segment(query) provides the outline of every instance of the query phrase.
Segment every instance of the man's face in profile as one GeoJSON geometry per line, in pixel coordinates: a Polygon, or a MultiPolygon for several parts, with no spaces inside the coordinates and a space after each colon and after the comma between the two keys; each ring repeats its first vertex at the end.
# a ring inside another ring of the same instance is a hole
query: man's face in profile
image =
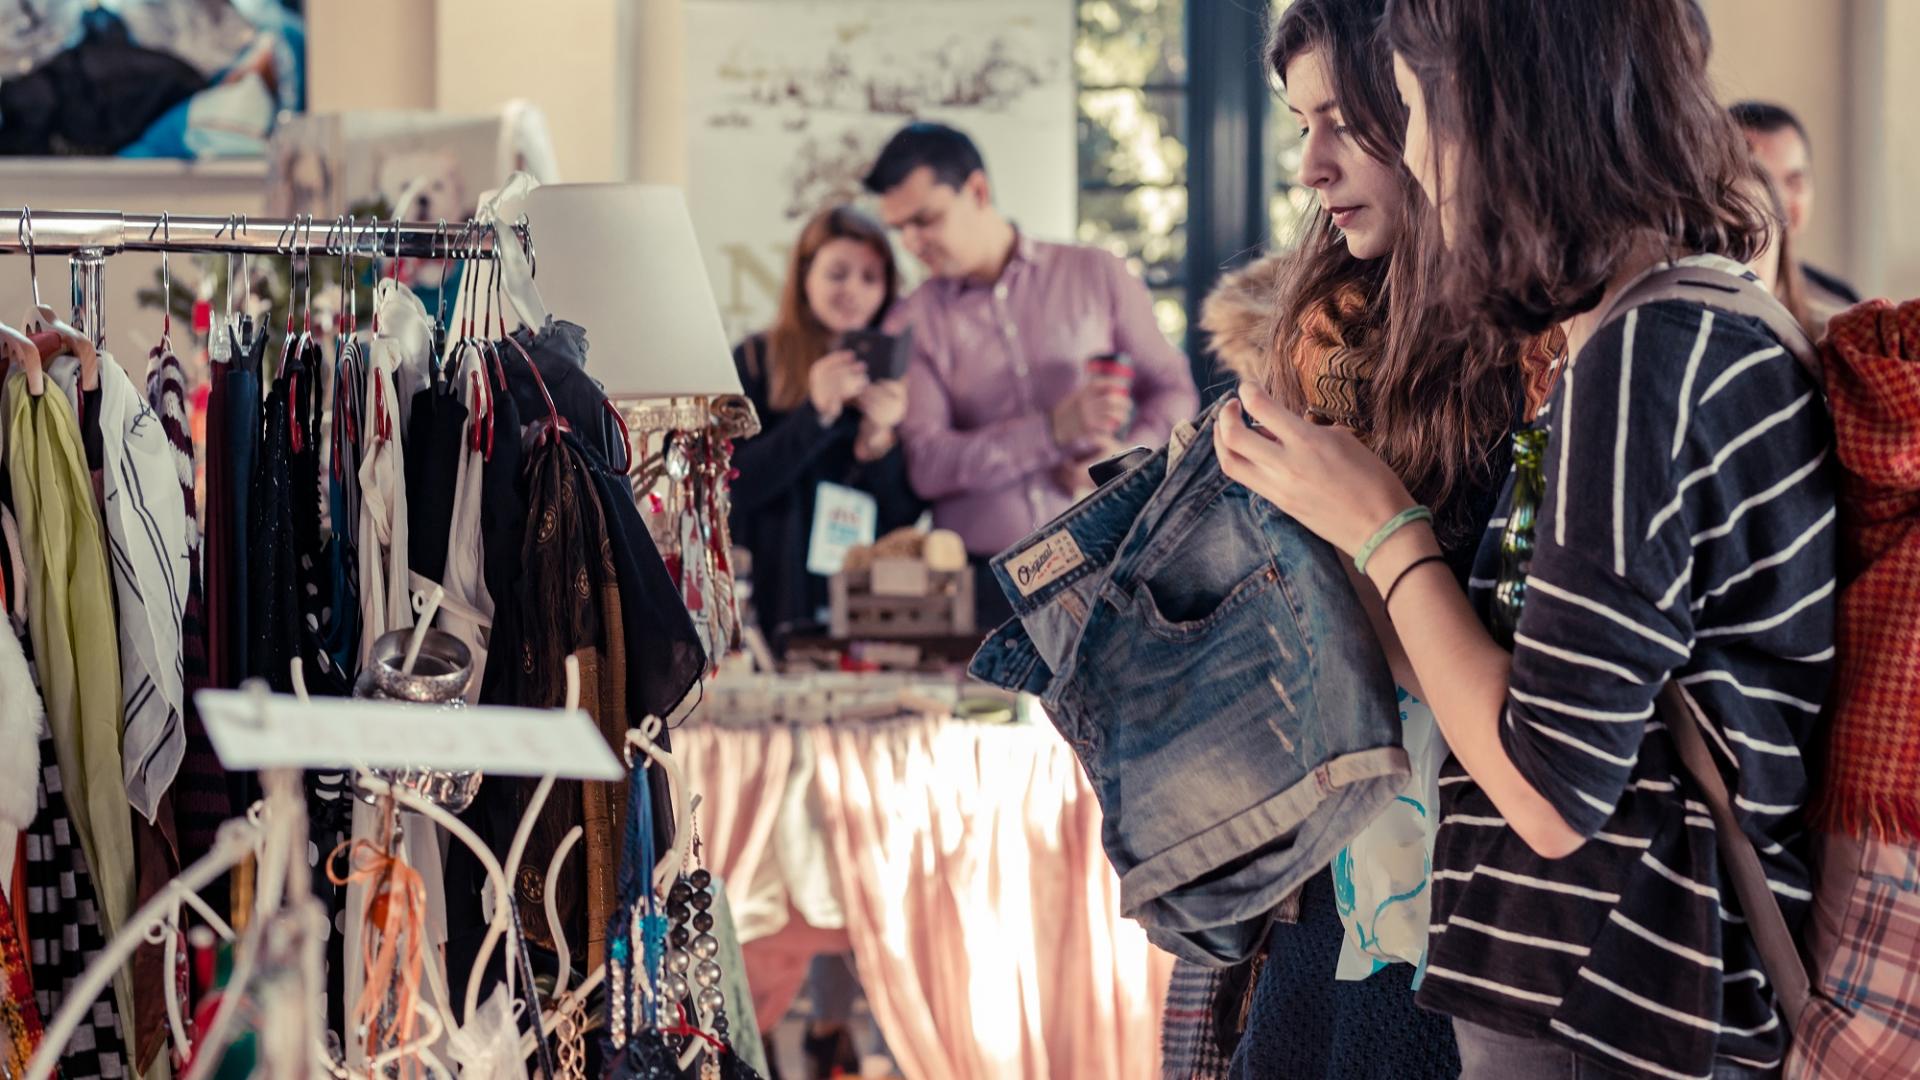
{"type": "Polygon", "coordinates": [[[1809,148],[1806,141],[1794,127],[1788,126],[1769,133],[1747,132],[1746,137],[1753,156],[1770,175],[1781,196],[1786,212],[1789,234],[1798,236],[1811,218],[1814,199],[1814,189],[1809,148]]]}

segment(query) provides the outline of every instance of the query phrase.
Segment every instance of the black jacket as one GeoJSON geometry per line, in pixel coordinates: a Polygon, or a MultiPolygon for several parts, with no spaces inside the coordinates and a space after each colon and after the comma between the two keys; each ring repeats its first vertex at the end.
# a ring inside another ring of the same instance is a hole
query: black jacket
{"type": "Polygon", "coordinates": [[[861,415],[851,407],[826,426],[808,399],[789,411],[775,411],[770,402],[770,376],[765,335],[753,335],[734,349],[734,358],[746,396],[751,400],[761,421],[761,433],[736,445],[734,461],[738,474],[732,486],[731,524],[734,543],[750,552],[753,605],[758,624],[776,649],[795,631],[816,624],[816,611],[828,602],[827,580],[806,570],[817,485],[827,481],[868,493],[878,502],[877,530],[880,535],[918,520],[925,506],[908,484],[904,455],[899,446],[875,462],[858,462],[853,451],[861,415]]]}
{"type": "Polygon", "coordinates": [[[1801,266],[1802,274],[1812,286],[1829,294],[1836,299],[1850,305],[1860,303],[1861,297],[1851,284],[1834,275],[1803,262],[1801,266]]]}

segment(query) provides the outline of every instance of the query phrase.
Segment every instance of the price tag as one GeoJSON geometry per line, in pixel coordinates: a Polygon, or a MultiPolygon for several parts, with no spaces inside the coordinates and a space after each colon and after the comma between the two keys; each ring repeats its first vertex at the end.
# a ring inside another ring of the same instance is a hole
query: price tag
{"type": "Polygon", "coordinates": [[[290,696],[266,696],[264,711],[255,695],[245,691],[200,690],[193,696],[218,757],[228,769],[376,767],[395,768],[413,767],[531,777],[552,774],[571,779],[618,780],[626,773],[591,718],[583,711],[542,710],[488,706],[452,708],[400,702],[329,698],[303,703],[290,696]]]}
{"type": "Polygon", "coordinates": [[[840,572],[850,549],[858,546],[871,545],[876,537],[878,509],[876,499],[867,493],[833,483],[821,482],[817,488],[808,552],[807,570],[815,575],[830,576],[840,572]]]}

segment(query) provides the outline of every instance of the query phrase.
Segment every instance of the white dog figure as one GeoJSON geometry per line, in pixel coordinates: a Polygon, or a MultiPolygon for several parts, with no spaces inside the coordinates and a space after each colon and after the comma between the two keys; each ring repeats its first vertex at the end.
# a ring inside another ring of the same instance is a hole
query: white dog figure
{"type": "Polygon", "coordinates": [[[418,150],[394,154],[382,160],[378,173],[377,187],[396,217],[409,221],[464,221],[469,205],[457,158],[451,150],[418,150]]]}
{"type": "MultiPolygon", "coordinates": [[[[381,161],[377,174],[378,190],[391,208],[391,214],[401,220],[417,222],[448,221],[448,243],[458,243],[459,225],[469,216],[469,202],[457,157],[451,150],[418,150],[394,154],[381,161]]],[[[440,287],[448,265],[445,259],[408,261],[403,270],[403,278],[430,287],[440,287]]]]}

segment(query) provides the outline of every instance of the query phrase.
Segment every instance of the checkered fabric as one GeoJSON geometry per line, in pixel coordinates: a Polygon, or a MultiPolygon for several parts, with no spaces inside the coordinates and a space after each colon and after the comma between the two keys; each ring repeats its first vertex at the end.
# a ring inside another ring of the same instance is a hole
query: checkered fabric
{"type": "Polygon", "coordinates": [[[1796,1033],[1787,1075],[1794,1078],[1871,1078],[1910,1076],[1920,1067],[1920,848],[1910,843],[1831,836],[1826,838],[1819,865],[1820,890],[1809,934],[1816,994],[1796,1033]]]}
{"type": "Polygon", "coordinates": [[[1829,702],[1829,756],[1817,810],[1823,826],[1846,835],[1920,840],[1920,299],[1896,306],[1880,300],[1857,306],[1831,321],[1822,351],[1838,456],[1845,469],[1840,500],[1842,565],[1837,634],[1838,664],[1829,702]]]}
{"type": "MultiPolygon", "coordinates": [[[[69,815],[50,735],[38,744],[42,769],[38,816],[22,837],[26,855],[28,944],[33,983],[40,1015],[49,1020],[56,1015],[68,992],[82,978],[90,961],[106,948],[92,876],[69,815]]],[[[122,1025],[113,993],[100,994],[63,1050],[59,1068],[63,1080],[121,1080],[129,1076],[122,1025]]]]}
{"type": "Polygon", "coordinates": [[[1229,1061],[1219,1047],[1213,1018],[1215,1001],[1223,972],[1176,960],[1163,1012],[1162,1047],[1162,1080],[1224,1080],[1228,1073],[1229,1061]]]}

